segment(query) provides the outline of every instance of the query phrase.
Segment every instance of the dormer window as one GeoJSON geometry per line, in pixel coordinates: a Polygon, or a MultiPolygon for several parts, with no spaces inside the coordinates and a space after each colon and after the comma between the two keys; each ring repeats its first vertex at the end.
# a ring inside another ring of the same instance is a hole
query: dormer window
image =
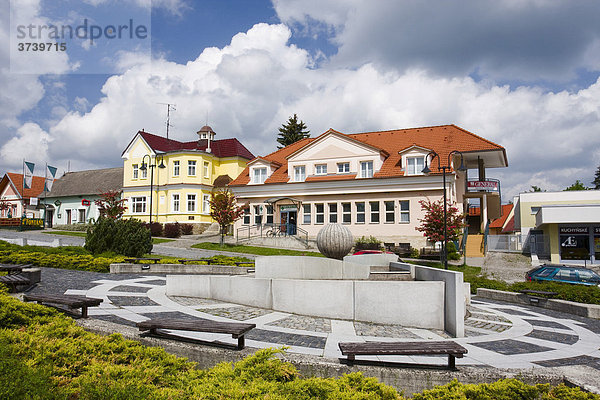
{"type": "Polygon", "coordinates": [[[267,177],[267,169],[266,167],[263,167],[259,168],[254,168],[253,173],[253,183],[257,184],[261,184],[265,182],[267,177]]]}
{"type": "Polygon", "coordinates": [[[423,175],[422,171],[425,165],[425,156],[419,156],[417,157],[406,157],[406,166],[405,171],[407,175],[423,175]]]}
{"type": "Polygon", "coordinates": [[[327,173],[327,165],[325,164],[320,164],[315,166],[315,174],[318,175],[326,175],[327,173]]]}
{"type": "Polygon", "coordinates": [[[348,162],[342,162],[344,163],[337,163],[338,173],[349,173],[350,171],[350,163],[348,162]]]}
{"type": "Polygon", "coordinates": [[[365,161],[360,163],[361,169],[360,177],[363,178],[372,178],[373,176],[373,161],[365,161]]]}
{"type": "Polygon", "coordinates": [[[294,167],[294,181],[297,182],[304,182],[306,178],[306,170],[305,166],[298,166],[294,167]]]}

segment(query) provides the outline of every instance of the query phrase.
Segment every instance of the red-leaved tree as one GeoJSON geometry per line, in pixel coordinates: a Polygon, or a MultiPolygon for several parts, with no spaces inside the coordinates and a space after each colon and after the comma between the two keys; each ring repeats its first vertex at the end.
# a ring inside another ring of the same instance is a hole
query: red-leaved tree
{"type": "Polygon", "coordinates": [[[98,208],[100,216],[111,219],[121,219],[127,207],[123,206],[126,199],[121,199],[121,195],[120,191],[109,191],[101,194],[101,199],[95,201],[95,203],[98,208]]]}
{"type": "Polygon", "coordinates": [[[212,192],[209,202],[210,206],[210,216],[219,224],[220,228],[221,238],[220,242],[222,247],[224,244],[224,237],[227,231],[227,227],[242,217],[244,206],[239,206],[233,193],[226,189],[212,192]]]}
{"type": "MultiPolygon", "coordinates": [[[[443,200],[432,202],[428,199],[419,201],[421,208],[425,211],[425,215],[423,219],[419,219],[421,225],[415,228],[418,231],[423,232],[423,234],[430,242],[440,242],[444,240],[444,215],[443,200]]],[[[447,237],[446,242],[458,240],[464,226],[464,216],[460,214],[458,208],[450,203],[447,207],[446,219],[447,223],[447,237]]]]}

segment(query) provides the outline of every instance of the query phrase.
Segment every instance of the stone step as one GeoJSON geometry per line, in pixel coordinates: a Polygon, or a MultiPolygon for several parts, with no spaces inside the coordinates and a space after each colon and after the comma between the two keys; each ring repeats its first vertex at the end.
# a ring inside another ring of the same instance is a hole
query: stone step
{"type": "Polygon", "coordinates": [[[369,275],[369,280],[382,281],[411,281],[412,279],[409,271],[372,271],[369,275]]]}

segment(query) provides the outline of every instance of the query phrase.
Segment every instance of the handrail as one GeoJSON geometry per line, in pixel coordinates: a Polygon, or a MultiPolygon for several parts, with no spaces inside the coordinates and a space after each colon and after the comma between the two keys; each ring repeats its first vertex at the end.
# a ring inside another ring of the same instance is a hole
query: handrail
{"type": "Polygon", "coordinates": [[[484,233],[483,248],[483,254],[485,255],[487,252],[487,243],[489,232],[489,227],[490,223],[488,222],[487,221],[484,233]]]}
{"type": "Polygon", "coordinates": [[[287,236],[300,236],[299,234],[305,237],[299,239],[303,241],[308,246],[308,232],[296,225],[277,223],[267,223],[265,224],[259,224],[243,226],[236,230],[236,241],[245,240],[254,237],[287,236]]]}

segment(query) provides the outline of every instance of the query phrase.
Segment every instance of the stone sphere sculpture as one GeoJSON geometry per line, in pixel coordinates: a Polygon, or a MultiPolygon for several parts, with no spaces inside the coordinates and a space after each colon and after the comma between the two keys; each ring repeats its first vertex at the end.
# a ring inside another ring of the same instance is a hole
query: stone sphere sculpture
{"type": "Polygon", "coordinates": [[[340,224],[328,224],[319,231],[316,241],[318,249],[325,257],[342,260],[345,255],[347,255],[352,248],[354,244],[352,233],[347,227],[340,224]]]}

